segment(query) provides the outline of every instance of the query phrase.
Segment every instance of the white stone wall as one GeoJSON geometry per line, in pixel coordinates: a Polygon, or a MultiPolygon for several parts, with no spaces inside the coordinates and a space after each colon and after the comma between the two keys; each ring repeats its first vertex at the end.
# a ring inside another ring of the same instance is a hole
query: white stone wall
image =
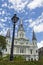
{"type": "MultiPolygon", "coordinates": [[[[35,59],[38,60],[38,51],[36,54],[36,50],[39,48],[37,48],[37,44],[36,41],[31,41],[33,42],[31,43],[30,42],[28,39],[24,38],[24,40],[18,40],[18,38],[15,38],[14,43],[14,47],[13,54],[16,55],[21,55],[25,56],[27,61],[32,59],[35,60],[35,59]],[[20,47],[24,48],[23,49],[23,53],[21,52],[20,54],[20,47]],[[31,51],[32,49],[32,53],[31,55],[31,51]],[[33,43],[34,42],[34,45],[33,43]]],[[[11,43],[10,39],[7,38],[6,40],[8,44],[7,45],[7,51],[4,51],[4,54],[10,54],[11,48],[11,43]]]]}

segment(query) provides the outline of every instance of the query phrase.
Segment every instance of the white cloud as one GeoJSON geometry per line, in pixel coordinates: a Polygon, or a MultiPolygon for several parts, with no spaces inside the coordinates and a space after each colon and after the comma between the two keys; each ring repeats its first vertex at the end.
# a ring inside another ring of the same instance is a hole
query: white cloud
{"type": "Polygon", "coordinates": [[[13,5],[9,6],[8,4],[8,8],[10,9],[14,9],[13,5]]]}
{"type": "Polygon", "coordinates": [[[36,24],[33,29],[34,29],[35,32],[43,32],[43,23],[39,24],[38,27],[36,24]]]}
{"type": "Polygon", "coordinates": [[[0,16],[2,14],[0,11],[0,16]]]}
{"type": "Polygon", "coordinates": [[[2,31],[0,31],[0,35],[2,35],[2,31]]]}
{"type": "Polygon", "coordinates": [[[6,34],[9,28],[6,28],[2,27],[4,28],[0,31],[0,35],[2,35],[6,36],[6,34]]]}
{"type": "Polygon", "coordinates": [[[42,41],[37,43],[38,47],[39,48],[43,47],[43,39],[42,41]]]}
{"type": "Polygon", "coordinates": [[[2,7],[7,7],[7,3],[5,1],[3,5],[2,3],[2,7]]]}
{"type": "Polygon", "coordinates": [[[32,19],[29,19],[29,23],[32,23],[32,19]]]}
{"type": "Polygon", "coordinates": [[[0,35],[4,35],[5,37],[7,30],[8,29],[2,29],[4,30],[0,31],[0,35]]]}
{"type": "Polygon", "coordinates": [[[3,24],[1,22],[0,24],[0,28],[3,28],[3,24]]]}
{"type": "Polygon", "coordinates": [[[43,6],[43,0],[34,0],[30,2],[27,6],[29,9],[30,7],[30,10],[37,8],[35,7],[39,7],[43,6]]]}
{"type": "Polygon", "coordinates": [[[34,27],[36,23],[37,22],[31,21],[29,27],[34,27]]]}
{"type": "Polygon", "coordinates": [[[35,32],[43,32],[43,12],[37,19],[33,21],[31,18],[29,21],[30,24],[29,27],[33,28],[35,32]]]}
{"type": "MultiPolygon", "coordinates": [[[[7,16],[3,18],[1,16],[0,18],[0,23],[5,22],[7,21],[8,17],[7,16]]],[[[4,15],[4,12],[3,13],[4,15]]],[[[10,17],[9,16],[9,18],[10,18],[10,17]]]]}
{"type": "Polygon", "coordinates": [[[5,22],[6,20],[7,19],[2,19],[4,18],[0,19],[0,22],[5,22]]]}
{"type": "Polygon", "coordinates": [[[10,8],[14,8],[16,11],[20,11],[24,9],[28,2],[28,0],[23,2],[23,0],[12,0],[14,1],[10,0],[8,1],[10,2],[14,5],[10,8]]]}
{"type": "Polygon", "coordinates": [[[0,34],[5,34],[4,31],[6,31],[8,29],[5,23],[1,22],[0,25],[1,31],[0,29],[0,34]],[[5,26],[6,26],[6,27],[5,28],[5,26]]]}
{"type": "Polygon", "coordinates": [[[2,14],[5,14],[5,11],[3,9],[2,14]]]}
{"type": "Polygon", "coordinates": [[[0,10],[0,15],[2,15],[6,14],[6,13],[3,9],[1,12],[0,10]]]}

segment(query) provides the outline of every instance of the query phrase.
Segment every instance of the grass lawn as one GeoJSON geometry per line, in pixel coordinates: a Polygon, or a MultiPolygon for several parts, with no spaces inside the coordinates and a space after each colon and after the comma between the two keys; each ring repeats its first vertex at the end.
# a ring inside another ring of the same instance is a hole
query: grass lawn
{"type": "Polygon", "coordinates": [[[31,61],[0,61],[0,65],[43,65],[43,62],[37,61],[33,61],[35,62],[31,61]]]}
{"type": "Polygon", "coordinates": [[[14,59],[13,61],[9,61],[9,59],[5,60],[7,59],[5,57],[3,61],[2,59],[4,58],[1,59],[0,57],[0,65],[43,65],[43,58],[42,58],[38,61],[26,61],[19,57],[19,58],[14,59]]]}

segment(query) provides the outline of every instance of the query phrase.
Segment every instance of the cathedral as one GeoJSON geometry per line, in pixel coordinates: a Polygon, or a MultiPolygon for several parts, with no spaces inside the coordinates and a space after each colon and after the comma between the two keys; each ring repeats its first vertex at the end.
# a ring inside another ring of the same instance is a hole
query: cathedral
{"type": "MultiPolygon", "coordinates": [[[[31,34],[33,34],[32,38],[32,42],[30,42],[30,41],[27,37],[26,39],[25,32],[23,25],[22,20],[20,20],[20,23],[18,27],[17,34],[17,35],[14,39],[14,46],[13,55],[15,56],[19,56],[19,55],[24,57],[26,60],[26,61],[31,60],[29,61],[33,60],[34,62],[34,60],[38,61],[38,52],[37,41],[34,30],[33,33],[31,34]]],[[[8,49],[4,50],[4,53],[2,53],[6,56],[8,54],[10,54],[11,48],[11,41],[12,43],[10,36],[10,31],[8,29],[6,36],[6,41],[7,43],[6,48],[8,49]]]]}

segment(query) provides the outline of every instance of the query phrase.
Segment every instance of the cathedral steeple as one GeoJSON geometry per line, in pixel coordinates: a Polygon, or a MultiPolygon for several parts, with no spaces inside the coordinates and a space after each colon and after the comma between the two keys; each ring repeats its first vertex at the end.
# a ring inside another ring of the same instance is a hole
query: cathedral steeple
{"type": "Polygon", "coordinates": [[[6,37],[10,38],[10,30],[8,29],[6,36],[6,37]]]}
{"type": "Polygon", "coordinates": [[[21,18],[20,20],[20,24],[22,24],[23,23],[21,18]]]}
{"type": "Polygon", "coordinates": [[[20,24],[18,30],[19,31],[24,31],[22,19],[20,19],[20,24]]]}
{"type": "Polygon", "coordinates": [[[20,38],[25,37],[25,33],[23,25],[22,19],[20,19],[20,24],[19,24],[17,36],[20,38]]]}
{"type": "Polygon", "coordinates": [[[34,30],[33,32],[33,35],[32,40],[37,40],[35,34],[34,30]]]}

